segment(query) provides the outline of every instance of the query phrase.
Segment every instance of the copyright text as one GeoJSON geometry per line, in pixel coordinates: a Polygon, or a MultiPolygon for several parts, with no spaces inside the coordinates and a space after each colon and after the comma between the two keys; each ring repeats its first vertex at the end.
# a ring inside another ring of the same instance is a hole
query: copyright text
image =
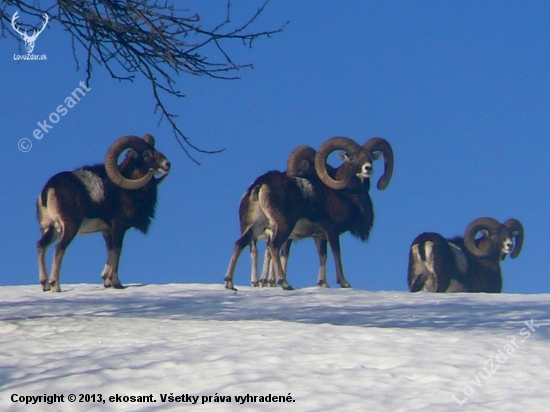
{"type": "Polygon", "coordinates": [[[24,395],[13,393],[10,398],[12,403],[36,404],[41,403],[49,404],[70,402],[87,403],[155,403],[159,401],[162,403],[183,403],[195,405],[197,404],[218,403],[235,403],[239,404],[252,403],[276,403],[295,402],[291,394],[285,395],[276,395],[272,394],[260,395],[221,395],[217,393],[213,395],[201,395],[166,393],[159,394],[135,395],[118,394],[106,396],[99,394],[54,394],[32,395],[24,395]]]}

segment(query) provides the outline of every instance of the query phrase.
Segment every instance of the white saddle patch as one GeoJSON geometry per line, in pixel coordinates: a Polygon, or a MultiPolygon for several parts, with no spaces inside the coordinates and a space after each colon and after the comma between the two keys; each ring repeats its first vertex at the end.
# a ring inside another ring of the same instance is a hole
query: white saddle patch
{"type": "Polygon", "coordinates": [[[79,178],[86,188],[90,197],[94,202],[99,203],[103,200],[105,196],[103,183],[101,178],[95,174],[87,170],[77,170],[72,173],[79,178]]]}
{"type": "Polygon", "coordinates": [[[295,178],[294,178],[300,189],[304,198],[305,199],[310,198],[314,196],[314,189],[311,183],[308,179],[297,177],[295,178]]]}
{"type": "Polygon", "coordinates": [[[461,249],[456,245],[450,242],[449,243],[452,251],[456,261],[457,267],[460,273],[465,274],[468,268],[467,261],[466,257],[461,249]]]}

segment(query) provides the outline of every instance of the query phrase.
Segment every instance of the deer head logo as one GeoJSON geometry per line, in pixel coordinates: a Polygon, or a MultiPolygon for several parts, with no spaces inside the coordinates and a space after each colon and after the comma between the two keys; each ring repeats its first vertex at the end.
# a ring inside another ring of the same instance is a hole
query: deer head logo
{"type": "Polygon", "coordinates": [[[48,23],[49,19],[48,14],[44,13],[45,22],[43,22],[43,27],[39,30],[33,30],[33,34],[31,36],[27,35],[27,30],[23,31],[22,32],[18,25],[17,27],[16,20],[18,17],[18,11],[16,11],[12,17],[11,24],[14,30],[19,34],[20,34],[25,43],[25,47],[28,54],[32,53],[34,48],[36,39],[45,28],[48,23]]]}

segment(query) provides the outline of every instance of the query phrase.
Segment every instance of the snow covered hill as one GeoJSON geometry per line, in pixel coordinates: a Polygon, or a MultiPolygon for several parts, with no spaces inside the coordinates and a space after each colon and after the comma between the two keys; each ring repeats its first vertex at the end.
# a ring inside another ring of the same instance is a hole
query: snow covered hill
{"type": "Polygon", "coordinates": [[[180,284],[154,285],[132,285],[124,290],[104,290],[100,285],[65,285],[62,294],[43,293],[39,285],[3,287],[0,291],[0,411],[154,411],[158,410],[253,411],[535,411],[549,410],[550,375],[545,364],[550,357],[550,295],[444,295],[309,288],[288,292],[277,289],[253,289],[241,286],[236,293],[224,290],[222,285],[180,284]]]}

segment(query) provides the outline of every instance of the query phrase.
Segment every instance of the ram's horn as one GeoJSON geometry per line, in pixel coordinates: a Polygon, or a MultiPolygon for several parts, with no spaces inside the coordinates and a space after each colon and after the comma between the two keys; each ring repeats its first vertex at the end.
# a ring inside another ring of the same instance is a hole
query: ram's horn
{"type": "Polygon", "coordinates": [[[145,176],[139,179],[129,179],[123,176],[118,167],[118,158],[123,151],[129,148],[140,152],[144,150],[151,149],[151,145],[143,139],[136,136],[124,136],[115,141],[109,148],[106,154],[105,163],[105,167],[107,174],[112,181],[118,186],[125,189],[136,190],[146,185],[154,176],[154,171],[150,170],[145,176]]]}
{"type": "Polygon", "coordinates": [[[289,156],[287,162],[287,170],[286,172],[289,177],[304,177],[315,173],[315,157],[316,151],[312,147],[305,145],[301,145],[294,149],[289,156]]]}
{"type": "Polygon", "coordinates": [[[367,150],[371,153],[377,152],[381,152],[384,158],[384,163],[385,167],[384,174],[380,178],[377,183],[377,188],[380,190],[384,190],[389,184],[391,180],[393,172],[394,164],[394,154],[391,146],[388,141],[379,137],[375,137],[368,140],[363,146],[367,150]]]}
{"type": "Polygon", "coordinates": [[[486,230],[489,232],[489,236],[495,235],[499,230],[501,226],[500,222],[492,218],[488,217],[482,217],[476,219],[470,223],[467,227],[465,231],[464,238],[464,243],[468,250],[474,255],[478,257],[486,257],[491,253],[491,249],[482,250],[477,246],[475,241],[475,237],[478,232],[482,230],[486,230]]]}
{"type": "Polygon", "coordinates": [[[362,150],[362,147],[352,139],[341,136],[333,137],[324,142],[321,146],[315,157],[315,168],[318,175],[322,182],[332,189],[339,190],[349,187],[351,184],[351,179],[354,176],[346,176],[341,180],[334,180],[329,174],[327,170],[327,160],[329,155],[333,152],[337,150],[345,151],[348,155],[362,150]]]}
{"type": "Polygon", "coordinates": [[[522,224],[517,220],[513,218],[510,218],[503,223],[504,226],[508,228],[514,239],[514,248],[510,256],[512,258],[516,258],[520,253],[523,245],[524,237],[524,229],[522,224]]]}

